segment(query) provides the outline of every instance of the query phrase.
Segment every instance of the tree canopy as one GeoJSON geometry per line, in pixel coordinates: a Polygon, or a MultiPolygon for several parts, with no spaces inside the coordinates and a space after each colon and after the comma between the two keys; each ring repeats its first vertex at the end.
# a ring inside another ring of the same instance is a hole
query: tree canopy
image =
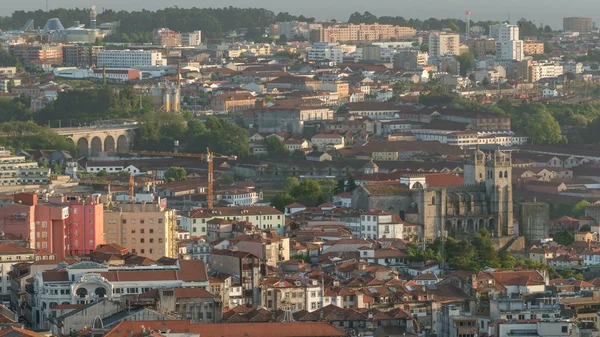
{"type": "Polygon", "coordinates": [[[165,171],[164,176],[164,177],[167,182],[178,181],[183,181],[187,179],[187,173],[185,169],[180,167],[171,167],[165,171]]]}
{"type": "Polygon", "coordinates": [[[102,86],[104,87],[81,90],[71,90],[59,93],[57,99],[53,102],[49,104],[35,116],[35,120],[41,124],[46,124],[50,121],[61,120],[73,120],[81,122],[105,119],[110,119],[133,118],[152,110],[152,101],[148,98],[142,100],[142,109],[140,109],[140,100],[139,96],[135,94],[131,86],[118,87],[114,86],[102,86]]]}
{"type": "Polygon", "coordinates": [[[40,126],[31,121],[11,121],[13,122],[0,123],[0,144],[7,147],[26,149],[64,150],[69,151],[75,151],[75,147],[73,143],[69,141],[64,137],[57,134],[49,128],[40,126]]]}
{"type": "Polygon", "coordinates": [[[135,147],[142,150],[151,150],[172,151],[176,140],[183,151],[194,153],[205,153],[207,148],[216,153],[227,155],[235,155],[243,158],[250,155],[247,130],[231,122],[223,121],[211,115],[205,122],[194,120],[187,122],[180,116],[169,114],[169,118],[165,118],[165,114],[160,112],[152,112],[144,115],[140,120],[144,123],[136,134],[135,147]]]}
{"type": "Polygon", "coordinates": [[[267,151],[270,156],[287,156],[290,154],[288,149],[284,144],[278,137],[274,136],[269,136],[271,137],[267,137],[264,141],[267,151]]]}

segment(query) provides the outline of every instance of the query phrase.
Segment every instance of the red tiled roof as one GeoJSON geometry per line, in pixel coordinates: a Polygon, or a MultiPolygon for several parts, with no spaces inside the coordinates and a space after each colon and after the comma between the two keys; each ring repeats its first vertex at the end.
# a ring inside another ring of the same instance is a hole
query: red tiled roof
{"type": "Polygon", "coordinates": [[[324,322],[296,322],[274,323],[263,323],[241,324],[231,323],[209,324],[193,324],[188,320],[173,320],[161,321],[157,320],[155,321],[124,321],[115,326],[112,330],[105,334],[105,337],[128,337],[142,332],[142,325],[146,330],[155,331],[170,330],[170,333],[179,333],[200,334],[204,337],[339,337],[346,336],[346,334],[329,324],[324,322]]]}
{"type": "Polygon", "coordinates": [[[174,294],[175,293],[175,298],[213,298],[217,297],[217,296],[201,288],[175,288],[174,294]]]}
{"type": "Polygon", "coordinates": [[[12,337],[45,337],[44,335],[30,330],[14,327],[10,327],[0,331],[0,337],[5,337],[3,336],[12,337]]]}
{"type": "Polygon", "coordinates": [[[445,173],[440,173],[438,174],[425,174],[425,178],[427,186],[431,187],[446,186],[464,186],[464,181],[462,177],[453,174],[445,173]]]}
{"type": "Polygon", "coordinates": [[[36,250],[17,245],[12,243],[0,243],[0,254],[34,254],[36,250]]]}
{"type": "Polygon", "coordinates": [[[65,271],[44,271],[46,272],[42,272],[42,278],[44,282],[64,282],[69,281],[68,273],[65,271]]]}

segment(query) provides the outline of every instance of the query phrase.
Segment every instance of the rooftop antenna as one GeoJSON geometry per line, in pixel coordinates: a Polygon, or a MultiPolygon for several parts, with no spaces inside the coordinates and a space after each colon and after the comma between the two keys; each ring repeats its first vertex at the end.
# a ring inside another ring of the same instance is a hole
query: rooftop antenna
{"type": "Polygon", "coordinates": [[[49,12],[49,0],[46,0],[46,12],[49,12]]]}

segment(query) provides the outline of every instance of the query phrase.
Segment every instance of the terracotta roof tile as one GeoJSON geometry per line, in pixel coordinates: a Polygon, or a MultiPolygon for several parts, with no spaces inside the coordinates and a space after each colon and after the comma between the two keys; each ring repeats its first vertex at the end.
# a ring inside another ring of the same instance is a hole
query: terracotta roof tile
{"type": "Polygon", "coordinates": [[[170,333],[180,333],[200,334],[204,337],[338,337],[346,336],[346,334],[327,323],[321,322],[302,322],[268,323],[238,324],[233,323],[209,324],[193,324],[187,320],[180,320],[160,321],[123,321],[106,334],[105,337],[126,337],[131,336],[131,332],[140,331],[142,325],[146,330],[155,331],[170,330],[170,333]]]}

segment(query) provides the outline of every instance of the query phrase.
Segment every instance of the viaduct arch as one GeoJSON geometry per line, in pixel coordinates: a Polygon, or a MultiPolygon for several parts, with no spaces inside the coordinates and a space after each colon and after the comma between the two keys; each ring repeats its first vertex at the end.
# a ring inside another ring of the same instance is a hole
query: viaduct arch
{"type": "Polygon", "coordinates": [[[54,129],[58,134],[64,136],[75,145],[80,155],[93,156],[97,156],[103,152],[127,152],[132,148],[136,130],[140,127],[137,125],[114,127],[66,128],[54,129]]]}

